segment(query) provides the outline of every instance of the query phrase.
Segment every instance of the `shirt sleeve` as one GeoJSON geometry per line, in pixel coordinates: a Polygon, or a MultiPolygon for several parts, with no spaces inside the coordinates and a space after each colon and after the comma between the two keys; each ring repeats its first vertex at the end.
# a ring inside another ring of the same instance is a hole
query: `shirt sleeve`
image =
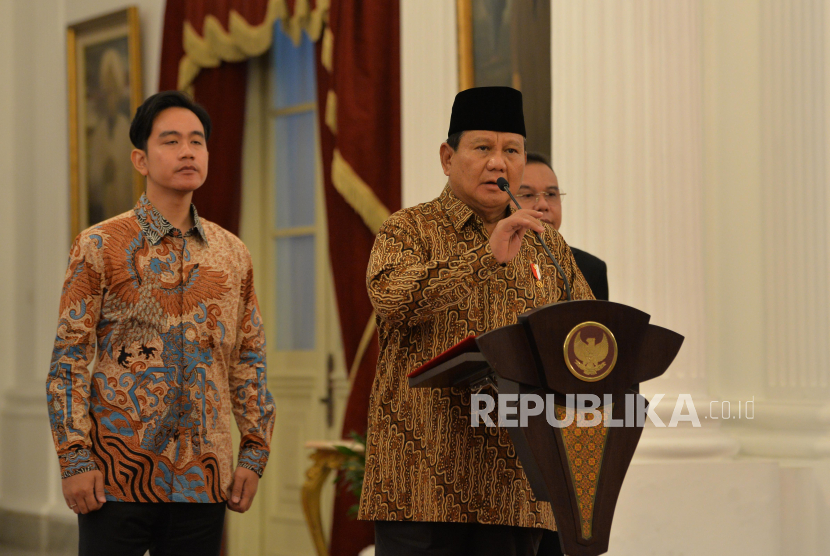
{"type": "Polygon", "coordinates": [[[90,376],[88,366],[95,354],[95,334],[100,314],[102,294],[101,236],[91,235],[79,235],[71,247],[68,267],[60,299],[59,320],[50,367],[46,382],[46,390],[50,425],[60,464],[62,478],[97,469],[91,453],[90,431],[91,421],[89,416],[90,376]]]}
{"type": "Polygon", "coordinates": [[[501,267],[492,253],[489,242],[485,241],[467,250],[459,251],[456,245],[437,245],[431,250],[413,227],[404,225],[401,217],[391,217],[381,228],[374,243],[367,272],[367,289],[374,308],[380,318],[392,323],[402,323],[411,326],[430,319],[437,313],[445,311],[470,295],[480,282],[487,279],[501,267]]]}
{"type": "Polygon", "coordinates": [[[245,249],[245,278],[240,289],[240,317],[237,333],[237,343],[232,356],[232,362],[229,374],[229,384],[232,402],[232,408],[241,436],[237,466],[252,470],[261,476],[267,463],[275,416],[275,406],[273,398],[267,388],[266,367],[265,338],[260,311],[254,288],[253,271],[249,252],[245,249]]]}

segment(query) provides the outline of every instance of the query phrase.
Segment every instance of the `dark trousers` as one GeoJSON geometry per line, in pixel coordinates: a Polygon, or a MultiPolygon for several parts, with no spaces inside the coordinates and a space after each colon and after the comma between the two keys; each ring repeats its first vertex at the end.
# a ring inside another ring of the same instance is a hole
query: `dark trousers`
{"type": "Polygon", "coordinates": [[[79,528],[79,556],[143,556],[149,549],[151,556],[202,556],[219,555],[224,521],[225,503],[134,503],[109,501],[99,510],[78,516],[79,528]]]}
{"type": "Polygon", "coordinates": [[[543,534],[543,529],[472,523],[447,523],[392,521],[375,521],[375,556],[535,556],[543,534]]]}
{"type": "Polygon", "coordinates": [[[537,553],[537,556],[565,556],[560,547],[560,541],[557,532],[546,530],[544,530],[542,540],[537,553]]]}

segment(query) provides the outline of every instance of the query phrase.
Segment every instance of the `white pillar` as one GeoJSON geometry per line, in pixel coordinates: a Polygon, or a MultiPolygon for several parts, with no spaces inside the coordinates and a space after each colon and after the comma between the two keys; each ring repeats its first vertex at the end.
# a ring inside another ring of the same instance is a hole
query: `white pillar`
{"type": "Polygon", "coordinates": [[[828,142],[827,103],[830,62],[825,53],[829,36],[824,25],[828,4],[822,1],[778,2],[764,0],[761,11],[762,61],[761,65],[763,110],[761,141],[762,150],[761,195],[763,210],[764,267],[770,270],[764,283],[766,349],[764,353],[770,397],[783,400],[825,402],[830,398],[830,325],[828,283],[830,260],[827,216],[829,205],[827,162],[828,142]]]}
{"type": "Polygon", "coordinates": [[[830,401],[830,315],[830,297],[827,290],[830,267],[828,215],[830,204],[828,189],[828,155],[830,151],[830,3],[823,0],[777,1],[763,0],[759,11],[761,116],[759,120],[760,178],[758,182],[760,251],[764,269],[760,310],[765,342],[762,351],[762,403],[757,403],[755,420],[736,422],[735,432],[742,444],[742,453],[749,457],[774,458],[781,462],[786,489],[782,489],[783,539],[798,554],[823,554],[830,539],[830,401]]]}
{"type": "Polygon", "coordinates": [[[66,507],[61,495],[57,458],[51,440],[45,401],[45,385],[56,326],[58,301],[68,253],[68,171],[66,85],[64,0],[4,3],[5,20],[9,26],[6,42],[7,85],[4,94],[10,117],[4,120],[9,138],[5,173],[9,213],[4,238],[8,266],[4,267],[10,282],[2,286],[8,301],[7,313],[10,327],[6,329],[8,346],[0,371],[4,388],[0,401],[0,536],[6,542],[45,548],[69,532],[74,516],[66,507]],[[47,527],[54,518],[64,521],[66,527],[47,527]]]}
{"type": "Polygon", "coordinates": [[[745,455],[822,458],[830,454],[829,420],[830,370],[828,270],[830,266],[827,217],[830,200],[827,190],[827,160],[830,126],[830,68],[829,43],[830,11],[825,0],[742,2],[744,9],[728,9],[733,3],[707,2],[712,20],[721,24],[713,29],[707,45],[714,61],[710,66],[707,96],[707,223],[714,288],[710,291],[708,327],[713,348],[708,361],[717,371],[717,388],[725,396],[742,399],[755,396],[756,419],[734,423],[745,455]]]}
{"type": "Polygon", "coordinates": [[[678,394],[691,394],[704,426],[700,429],[646,430],[638,454],[651,457],[726,457],[737,452],[737,443],[720,433],[718,425],[702,416],[708,407],[704,314],[705,288],[702,221],[704,168],[703,143],[701,8],[700,0],[607,2],[554,0],[552,5],[553,163],[565,196],[563,234],[569,243],[595,254],[608,263],[610,298],[650,313],[652,323],[670,328],[686,337],[677,359],[665,375],[642,386],[647,398],[659,392],[666,395],[657,412],[670,417],[678,394]]]}
{"type": "Polygon", "coordinates": [[[760,178],[756,193],[762,208],[758,216],[763,274],[761,310],[765,343],[761,352],[765,398],[754,421],[740,430],[744,453],[755,455],[814,458],[830,457],[830,324],[828,282],[830,266],[828,214],[830,195],[828,191],[828,150],[830,146],[830,57],[827,52],[830,45],[830,6],[822,0],[783,2],[764,0],[760,10],[761,59],[760,178]]]}
{"type": "Polygon", "coordinates": [[[13,277],[12,321],[10,357],[4,358],[3,374],[7,385],[0,413],[0,462],[0,509],[23,514],[43,516],[56,512],[71,516],[60,498],[58,465],[50,437],[45,400],[45,385],[56,326],[58,300],[68,252],[67,123],[65,97],[66,85],[65,47],[64,6],[62,0],[52,0],[47,2],[15,3],[11,11],[11,54],[13,59],[9,91],[13,114],[8,122],[12,157],[8,183],[13,189],[10,254],[13,264],[6,268],[13,277]]]}
{"type": "Polygon", "coordinates": [[[827,190],[830,117],[830,4],[825,0],[734,0],[730,2],[706,0],[705,7],[710,28],[704,33],[706,56],[706,216],[708,267],[714,287],[707,292],[707,324],[711,348],[708,357],[719,395],[734,400],[754,399],[754,418],[731,421],[727,430],[739,440],[744,461],[776,461],[781,469],[781,541],[786,553],[816,555],[826,552],[830,528],[830,416],[830,372],[828,271],[830,264],[827,217],[830,201],[827,190]]]}
{"type": "MultiPolygon", "coordinates": [[[[678,358],[664,376],[641,386],[645,397],[666,394],[656,411],[667,423],[680,394],[691,394],[702,427],[646,428],[619,498],[610,545],[615,554],[666,554],[680,549],[689,554],[728,553],[779,554],[780,518],[779,471],[776,463],[734,461],[739,443],[720,426],[723,421],[708,418],[712,383],[707,313],[709,287],[706,215],[705,85],[706,47],[709,19],[704,19],[704,0],[630,0],[625,2],[552,0],[553,162],[565,197],[563,234],[568,242],[602,258],[608,263],[610,298],[649,312],[652,323],[677,331],[686,337],[678,358]]],[[[749,328],[762,326],[754,319],[749,328]]],[[[730,237],[717,234],[718,242],[730,237]]]]}

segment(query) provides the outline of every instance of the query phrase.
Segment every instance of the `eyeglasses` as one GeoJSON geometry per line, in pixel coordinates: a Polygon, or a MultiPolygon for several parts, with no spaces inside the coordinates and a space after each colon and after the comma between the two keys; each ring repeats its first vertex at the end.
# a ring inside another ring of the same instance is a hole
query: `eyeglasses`
{"type": "Polygon", "coordinates": [[[562,196],[567,194],[563,192],[541,192],[543,193],[531,194],[522,194],[516,195],[517,199],[521,202],[531,202],[535,205],[542,196],[546,202],[560,202],[562,196]]]}

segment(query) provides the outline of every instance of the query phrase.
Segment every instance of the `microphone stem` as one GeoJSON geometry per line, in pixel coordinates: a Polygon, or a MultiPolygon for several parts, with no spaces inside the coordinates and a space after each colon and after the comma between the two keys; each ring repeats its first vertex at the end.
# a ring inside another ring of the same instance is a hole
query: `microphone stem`
{"type": "MultiPolygon", "coordinates": [[[[561,276],[565,287],[566,296],[568,301],[572,301],[571,288],[569,282],[563,270],[557,260],[549,249],[540,233],[534,232],[537,238],[543,247],[545,251],[561,276]]],[[[517,200],[508,187],[504,189],[508,194],[518,210],[522,209],[517,200]]]]}

